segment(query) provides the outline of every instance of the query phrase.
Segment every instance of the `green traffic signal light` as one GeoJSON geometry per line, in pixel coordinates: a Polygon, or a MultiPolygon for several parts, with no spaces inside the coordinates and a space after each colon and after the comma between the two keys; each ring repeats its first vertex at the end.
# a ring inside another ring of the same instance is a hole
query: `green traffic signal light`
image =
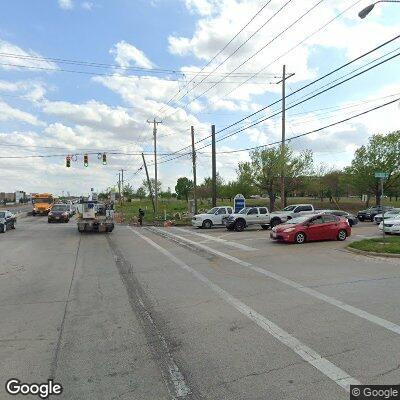
{"type": "Polygon", "coordinates": [[[86,153],[84,156],[84,167],[88,167],[88,156],[86,153]]]}
{"type": "Polygon", "coordinates": [[[105,165],[107,164],[107,158],[106,153],[103,153],[102,158],[102,164],[105,165]]]}
{"type": "Polygon", "coordinates": [[[71,159],[68,155],[66,158],[66,167],[69,168],[70,168],[71,163],[71,159]]]}

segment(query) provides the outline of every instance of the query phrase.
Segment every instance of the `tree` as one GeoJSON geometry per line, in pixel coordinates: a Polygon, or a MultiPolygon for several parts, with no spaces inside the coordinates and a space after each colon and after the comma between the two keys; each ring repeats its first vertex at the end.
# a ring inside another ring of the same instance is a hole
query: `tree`
{"type": "Polygon", "coordinates": [[[282,168],[282,162],[284,163],[287,191],[293,186],[295,179],[309,172],[312,166],[312,152],[306,151],[297,156],[293,152],[289,147],[286,147],[282,157],[281,148],[270,148],[262,150],[256,150],[250,153],[251,161],[239,164],[239,171],[245,179],[250,180],[257,189],[262,193],[267,193],[270,201],[270,210],[274,211],[276,196],[280,189],[280,180],[282,168]]]}
{"type": "Polygon", "coordinates": [[[129,184],[128,184],[124,186],[122,194],[124,198],[131,199],[133,198],[135,193],[133,187],[129,184]]]}
{"type": "Polygon", "coordinates": [[[380,205],[381,195],[380,182],[375,176],[375,172],[384,172],[388,173],[388,178],[384,183],[384,190],[389,192],[400,184],[400,131],[396,131],[386,135],[373,135],[369,140],[368,144],[360,147],[356,151],[350,167],[348,168],[348,172],[351,176],[352,181],[354,186],[357,190],[359,195],[367,193],[369,201],[369,196],[375,196],[376,204],[380,205]]]}
{"type": "MultiPolygon", "coordinates": [[[[148,196],[150,196],[147,179],[145,179],[142,181],[142,185],[145,189],[148,196]]],[[[155,190],[154,192],[155,184],[155,180],[154,178],[150,178],[150,183],[152,190],[154,196],[155,194],[155,190]]],[[[157,190],[159,194],[161,191],[162,184],[160,180],[158,180],[157,183],[157,190]]]]}
{"type": "Polygon", "coordinates": [[[179,199],[180,198],[185,198],[187,202],[188,200],[189,193],[193,190],[193,181],[190,180],[186,177],[182,177],[178,178],[177,183],[175,187],[175,191],[179,199]]]}
{"type": "Polygon", "coordinates": [[[137,189],[136,193],[136,197],[138,197],[141,201],[146,195],[146,191],[144,187],[142,186],[141,186],[137,189]]]}

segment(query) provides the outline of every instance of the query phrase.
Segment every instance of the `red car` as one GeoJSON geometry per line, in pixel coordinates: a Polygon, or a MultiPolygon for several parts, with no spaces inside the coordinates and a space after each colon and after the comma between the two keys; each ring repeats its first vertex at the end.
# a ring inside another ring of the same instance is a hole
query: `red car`
{"type": "Polygon", "coordinates": [[[344,218],[329,214],[319,214],[321,215],[307,216],[302,216],[290,220],[283,224],[278,225],[273,228],[270,235],[271,239],[301,244],[307,241],[330,240],[338,240],[342,241],[351,235],[351,229],[347,220],[344,218]]]}

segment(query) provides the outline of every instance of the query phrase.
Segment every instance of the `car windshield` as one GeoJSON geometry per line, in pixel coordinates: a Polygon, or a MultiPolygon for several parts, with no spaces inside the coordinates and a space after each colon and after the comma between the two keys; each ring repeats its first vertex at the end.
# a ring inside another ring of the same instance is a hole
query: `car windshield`
{"type": "Polygon", "coordinates": [[[209,214],[215,214],[219,208],[217,207],[215,207],[211,209],[206,213],[209,214]]]}
{"type": "Polygon", "coordinates": [[[308,220],[309,218],[309,216],[299,216],[301,217],[294,218],[287,221],[286,224],[299,224],[304,222],[308,220]]]}
{"type": "Polygon", "coordinates": [[[246,214],[251,207],[246,207],[242,209],[239,211],[239,214],[246,214]]]}
{"type": "Polygon", "coordinates": [[[67,211],[68,209],[69,208],[65,205],[55,205],[54,207],[53,205],[52,211],[67,211]]]}
{"type": "Polygon", "coordinates": [[[283,209],[283,211],[293,211],[296,207],[296,205],[290,205],[292,206],[288,206],[283,209]]]}

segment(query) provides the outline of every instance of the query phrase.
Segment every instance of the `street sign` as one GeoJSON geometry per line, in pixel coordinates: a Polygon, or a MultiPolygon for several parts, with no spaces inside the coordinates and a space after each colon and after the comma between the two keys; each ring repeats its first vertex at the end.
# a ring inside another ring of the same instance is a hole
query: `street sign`
{"type": "Polygon", "coordinates": [[[237,213],[242,209],[245,207],[245,199],[243,195],[241,194],[237,194],[234,198],[234,212],[237,213]]]}
{"type": "Polygon", "coordinates": [[[375,174],[375,178],[387,179],[389,175],[388,173],[384,172],[376,172],[375,174]]]}

